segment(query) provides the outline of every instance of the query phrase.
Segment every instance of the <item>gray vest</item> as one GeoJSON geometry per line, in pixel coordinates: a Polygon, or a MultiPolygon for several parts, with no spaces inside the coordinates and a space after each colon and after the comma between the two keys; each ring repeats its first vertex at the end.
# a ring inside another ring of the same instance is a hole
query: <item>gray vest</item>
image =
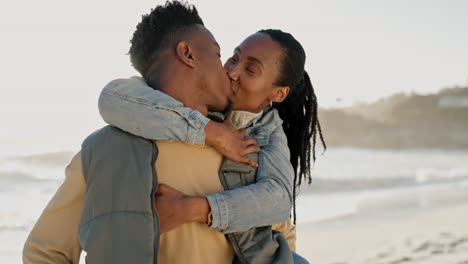
{"type": "MultiPolygon", "coordinates": [[[[144,264],[157,263],[159,243],[159,220],[154,205],[154,195],[157,189],[157,182],[156,171],[154,167],[158,152],[155,142],[132,135],[112,126],[107,126],[90,135],[82,144],[83,173],[87,186],[82,214],[79,229],[79,238],[81,246],[87,253],[86,262],[90,264],[98,263],[102,264],[139,263],[144,264]]],[[[270,226],[253,228],[245,232],[231,233],[226,235],[233,247],[236,255],[233,263],[254,264],[279,263],[283,264],[293,263],[292,254],[285,238],[280,232],[273,231],[270,226]]],[[[224,158],[219,174],[221,182],[225,190],[232,189],[255,182],[256,169],[246,164],[233,162],[224,158]]],[[[248,156],[258,162],[258,153],[248,156]]]]}

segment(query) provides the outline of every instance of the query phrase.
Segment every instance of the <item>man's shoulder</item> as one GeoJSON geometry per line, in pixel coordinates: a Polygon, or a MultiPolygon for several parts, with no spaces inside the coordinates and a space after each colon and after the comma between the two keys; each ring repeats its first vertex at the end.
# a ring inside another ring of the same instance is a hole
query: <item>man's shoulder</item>
{"type": "Polygon", "coordinates": [[[207,145],[201,146],[203,145],[194,145],[182,142],[174,141],[154,141],[154,142],[157,146],[159,150],[159,152],[170,151],[172,152],[170,153],[180,153],[180,155],[202,155],[206,154],[215,155],[213,156],[221,155],[214,147],[207,145]]]}
{"type": "Polygon", "coordinates": [[[152,141],[134,135],[112,126],[105,126],[88,136],[83,142],[81,146],[81,159],[82,159],[84,175],[87,176],[88,169],[91,168],[96,164],[106,164],[103,167],[111,165],[116,166],[118,162],[123,167],[129,156],[136,158],[139,157],[145,157],[157,155],[157,152],[152,141]]]}
{"type": "Polygon", "coordinates": [[[187,167],[194,166],[203,166],[209,163],[216,164],[222,163],[223,156],[213,147],[209,146],[191,145],[186,143],[180,142],[157,141],[156,143],[158,150],[158,154],[157,163],[161,165],[164,163],[165,165],[170,164],[179,164],[179,166],[183,166],[187,167]]]}
{"type": "Polygon", "coordinates": [[[82,148],[89,146],[99,146],[106,145],[113,142],[120,141],[126,141],[130,140],[139,142],[144,143],[151,144],[151,141],[147,139],[134,135],[114,126],[107,125],[97,130],[91,134],[84,140],[82,144],[82,148]]]}

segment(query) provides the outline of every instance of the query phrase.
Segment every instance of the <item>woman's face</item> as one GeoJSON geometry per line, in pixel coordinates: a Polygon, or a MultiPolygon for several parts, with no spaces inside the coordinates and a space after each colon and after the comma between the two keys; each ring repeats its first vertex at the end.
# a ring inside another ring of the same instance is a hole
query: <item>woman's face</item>
{"type": "Polygon", "coordinates": [[[257,113],[272,102],[280,102],[285,99],[289,91],[289,87],[281,87],[274,85],[279,73],[281,60],[283,52],[281,46],[272,40],[267,34],[261,33],[257,33],[250,36],[241,43],[235,50],[233,56],[226,61],[224,67],[228,75],[232,80],[232,87],[234,95],[232,99],[232,110],[241,110],[257,113]]]}

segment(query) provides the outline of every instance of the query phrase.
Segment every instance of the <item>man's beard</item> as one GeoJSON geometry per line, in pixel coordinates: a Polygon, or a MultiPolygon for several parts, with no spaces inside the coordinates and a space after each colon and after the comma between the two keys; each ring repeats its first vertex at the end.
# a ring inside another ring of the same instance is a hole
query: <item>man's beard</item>
{"type": "Polygon", "coordinates": [[[209,112],[207,117],[214,121],[222,123],[225,119],[226,118],[231,114],[232,110],[232,102],[229,98],[228,101],[228,102],[225,108],[220,112],[209,112]]]}
{"type": "Polygon", "coordinates": [[[230,115],[232,111],[232,105],[233,105],[231,100],[228,98],[227,100],[228,102],[225,108],[221,113],[226,117],[230,115]]]}

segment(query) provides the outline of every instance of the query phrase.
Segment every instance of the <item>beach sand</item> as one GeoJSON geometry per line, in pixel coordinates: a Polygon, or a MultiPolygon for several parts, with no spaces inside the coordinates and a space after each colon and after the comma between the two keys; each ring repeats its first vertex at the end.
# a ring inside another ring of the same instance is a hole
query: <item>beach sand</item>
{"type": "Polygon", "coordinates": [[[468,200],[461,200],[457,203],[452,203],[435,207],[377,210],[317,223],[301,224],[297,226],[298,241],[297,246],[298,252],[312,263],[329,264],[352,264],[356,263],[377,264],[417,263],[436,264],[468,264],[468,200]]]}
{"type": "MultiPolygon", "coordinates": [[[[436,264],[468,264],[468,200],[442,206],[419,208],[397,208],[389,209],[384,206],[381,210],[368,212],[316,223],[299,223],[297,227],[297,251],[312,264],[411,264],[415,263],[436,264]]],[[[0,252],[0,263],[20,263],[21,248],[28,233],[23,230],[12,230],[7,232],[3,232],[0,240],[4,239],[0,252]]],[[[83,253],[81,263],[85,263],[83,253]]]]}

